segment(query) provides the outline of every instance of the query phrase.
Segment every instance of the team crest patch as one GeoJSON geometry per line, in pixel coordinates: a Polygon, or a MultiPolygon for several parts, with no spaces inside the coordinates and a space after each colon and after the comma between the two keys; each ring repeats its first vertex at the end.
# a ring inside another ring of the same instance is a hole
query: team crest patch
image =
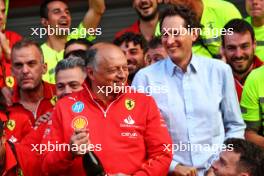
{"type": "Polygon", "coordinates": [[[53,96],[50,100],[50,102],[54,107],[56,103],[58,99],[57,100],[57,96],[53,96]]]}
{"type": "Polygon", "coordinates": [[[125,106],[127,110],[132,110],[135,106],[135,101],[131,99],[126,99],[125,102],[125,106]]]}
{"type": "Polygon", "coordinates": [[[7,127],[10,131],[13,131],[16,125],[16,124],[15,120],[10,119],[10,121],[9,119],[6,125],[7,127]]]}
{"type": "Polygon", "coordinates": [[[84,103],[80,101],[77,102],[72,105],[72,111],[76,113],[79,113],[83,111],[84,107],[84,103]]]}
{"type": "Polygon", "coordinates": [[[12,88],[14,85],[15,81],[13,76],[7,76],[5,80],[5,83],[7,87],[12,88]]]}
{"type": "Polygon", "coordinates": [[[77,129],[82,129],[87,127],[88,123],[88,121],[86,117],[82,116],[79,116],[75,117],[72,121],[72,128],[77,129]]]}

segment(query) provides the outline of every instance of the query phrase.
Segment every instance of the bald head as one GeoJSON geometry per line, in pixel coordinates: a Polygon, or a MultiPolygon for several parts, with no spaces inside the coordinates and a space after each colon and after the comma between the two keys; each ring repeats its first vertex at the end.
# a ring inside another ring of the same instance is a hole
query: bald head
{"type": "Polygon", "coordinates": [[[123,85],[126,83],[128,75],[127,60],[124,54],[120,48],[110,43],[98,43],[94,45],[88,50],[87,65],[87,73],[92,83],[92,86],[96,87],[105,86],[123,85]]]}
{"type": "Polygon", "coordinates": [[[106,63],[111,64],[114,60],[118,60],[121,62],[127,62],[127,60],[124,53],[123,52],[119,47],[111,43],[101,42],[92,46],[88,52],[87,65],[88,66],[92,66],[96,69],[98,65],[106,63]]]}

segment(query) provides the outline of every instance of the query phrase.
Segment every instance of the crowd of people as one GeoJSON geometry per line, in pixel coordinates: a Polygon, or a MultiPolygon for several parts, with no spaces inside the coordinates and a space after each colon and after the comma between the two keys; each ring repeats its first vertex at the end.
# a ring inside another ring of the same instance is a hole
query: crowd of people
{"type": "MultiPolygon", "coordinates": [[[[28,176],[46,175],[77,176],[87,175],[92,176],[102,175],[115,176],[262,176],[264,172],[264,41],[264,0],[244,0],[248,17],[243,19],[238,9],[230,2],[219,0],[132,0],[132,6],[137,13],[139,19],[130,26],[117,32],[112,41],[96,42],[96,35],[90,31],[96,31],[106,9],[105,0],[86,0],[89,7],[82,20],[74,32],[66,33],[47,34],[45,43],[40,44],[5,28],[7,15],[7,1],[0,0],[0,155],[0,175],[5,176],[21,175],[28,176]],[[103,172],[94,174],[91,164],[83,162],[85,155],[91,152],[95,155],[89,162],[94,162],[102,168],[103,172]],[[85,36],[82,31],[87,31],[85,36]]],[[[68,4],[62,0],[44,0],[40,7],[40,22],[45,29],[69,29],[71,25],[71,16],[68,4]]]]}

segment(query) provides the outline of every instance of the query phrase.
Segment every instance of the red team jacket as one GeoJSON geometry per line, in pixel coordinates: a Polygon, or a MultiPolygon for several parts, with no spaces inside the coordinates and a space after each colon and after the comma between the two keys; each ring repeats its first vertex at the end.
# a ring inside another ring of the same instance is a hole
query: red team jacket
{"type": "MultiPolygon", "coordinates": [[[[139,93],[126,93],[120,95],[106,107],[93,95],[87,87],[85,89],[59,100],[56,105],[52,115],[52,124],[50,133],[48,137],[51,143],[55,144],[62,143],[69,144],[70,140],[75,128],[89,128],[89,136],[94,149],[91,148],[100,159],[106,172],[112,174],[120,173],[131,174],[139,176],[144,175],[158,176],[167,175],[172,156],[171,152],[165,149],[167,144],[171,144],[171,140],[166,126],[152,97],[139,93]]],[[[68,151],[52,151],[44,153],[42,168],[46,175],[50,174],[57,175],[85,175],[82,165],[82,158],[78,156],[73,158],[72,154],[68,151]]]]}

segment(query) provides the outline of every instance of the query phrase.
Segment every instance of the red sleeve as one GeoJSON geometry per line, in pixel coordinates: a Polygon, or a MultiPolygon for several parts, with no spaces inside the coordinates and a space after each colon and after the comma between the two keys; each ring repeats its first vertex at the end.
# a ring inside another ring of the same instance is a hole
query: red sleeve
{"type": "MultiPolygon", "coordinates": [[[[74,159],[72,155],[69,151],[45,151],[43,155],[42,170],[45,174],[63,175],[64,173],[67,174],[67,169],[68,171],[71,167],[73,163],[73,159],[74,159]]],[[[60,108],[60,102],[58,102],[55,107],[53,112],[52,113],[51,117],[52,121],[52,125],[50,127],[50,132],[47,136],[46,139],[43,139],[42,145],[44,144],[48,145],[53,144],[69,144],[70,141],[64,141],[64,137],[63,136],[64,132],[63,126],[62,117],[64,118],[61,111],[62,105],[60,108]]]]}
{"type": "Polygon", "coordinates": [[[172,161],[172,156],[171,149],[169,150],[168,151],[166,146],[171,146],[172,142],[166,126],[164,121],[155,102],[152,97],[149,97],[149,103],[145,103],[149,105],[148,108],[147,127],[145,135],[145,140],[148,159],[145,163],[143,163],[140,169],[135,173],[132,175],[139,176],[145,176],[149,175],[154,176],[167,175],[171,161],[172,161]]]}

